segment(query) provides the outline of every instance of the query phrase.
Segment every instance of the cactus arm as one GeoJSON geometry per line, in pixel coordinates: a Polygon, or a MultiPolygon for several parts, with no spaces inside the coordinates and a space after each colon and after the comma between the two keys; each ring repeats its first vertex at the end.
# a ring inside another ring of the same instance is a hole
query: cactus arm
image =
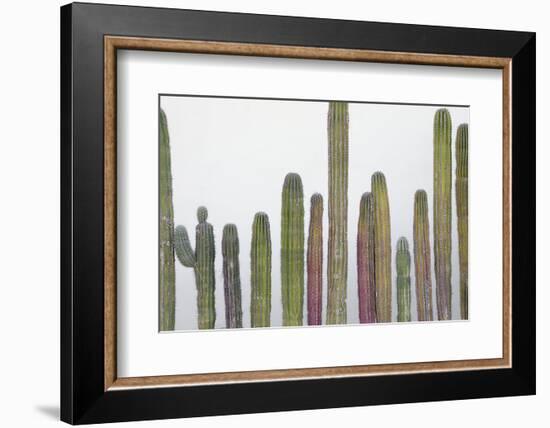
{"type": "Polygon", "coordinates": [[[285,178],[282,194],[281,233],[281,275],[283,318],[283,326],[299,326],[303,324],[304,276],[304,214],[302,181],[299,175],[294,173],[289,173],[285,178]]]}
{"type": "Polygon", "coordinates": [[[462,124],[457,128],[456,147],[456,180],[455,184],[456,192],[457,219],[458,229],[459,259],[460,279],[460,315],[462,319],[468,319],[468,124],[462,124]]]}
{"type": "Polygon", "coordinates": [[[159,255],[160,271],[159,275],[160,291],[160,331],[170,331],[175,329],[175,268],[174,245],[174,222],[172,192],[171,157],[170,152],[170,145],[167,119],[164,111],[160,109],[160,121],[159,164],[160,172],[159,183],[160,205],[160,217],[159,238],[160,248],[159,255]]]}
{"type": "Polygon", "coordinates": [[[196,265],[195,255],[190,243],[187,231],[187,229],[183,226],[180,225],[176,227],[175,234],[175,249],[177,257],[180,262],[183,266],[192,268],[196,265]]]}
{"type": "Polygon", "coordinates": [[[233,224],[226,224],[223,230],[222,241],[223,271],[224,285],[225,308],[226,328],[242,328],[241,288],[239,257],[239,243],[237,227],[233,224]]]}
{"type": "Polygon", "coordinates": [[[440,109],[435,113],[434,124],[434,251],[436,282],[438,320],[452,320],[451,287],[451,242],[452,220],[451,212],[452,162],[451,135],[452,128],[450,112],[446,109],[440,109]]]}
{"type": "Polygon", "coordinates": [[[347,222],[348,196],[348,173],[349,119],[348,104],[343,102],[330,102],[328,114],[328,167],[329,183],[328,210],[329,226],[327,271],[328,275],[327,324],[345,324],[347,320],[347,308],[346,304],[347,296],[347,222]]]}
{"type": "Polygon", "coordinates": [[[255,214],[252,229],[251,252],[251,304],[250,308],[251,316],[251,327],[270,327],[271,300],[271,260],[272,252],[271,247],[270,226],[268,214],[261,212],[255,214]]]}
{"type": "Polygon", "coordinates": [[[390,213],[388,195],[386,182],[384,174],[380,172],[377,172],[372,175],[371,184],[371,189],[374,200],[374,237],[376,300],[376,314],[378,322],[391,322],[392,318],[392,304],[391,247],[390,213]]]}
{"type": "Polygon", "coordinates": [[[431,269],[431,258],[429,228],[428,207],[427,193],[423,190],[419,190],[415,193],[414,204],[413,231],[414,245],[415,274],[416,294],[418,321],[429,321],[433,320],[432,290],[431,269]]]}
{"type": "Polygon", "coordinates": [[[398,241],[396,255],[397,287],[398,307],[398,322],[407,322],[411,321],[411,314],[410,305],[411,301],[410,278],[410,258],[409,247],[407,239],[402,236],[398,241]]]}
{"type": "Polygon", "coordinates": [[[376,322],[376,296],[374,266],[374,203],[372,193],[363,193],[360,203],[360,210],[358,223],[357,244],[357,264],[358,286],[359,310],[359,318],[361,323],[372,323],[376,322]]]}
{"type": "Polygon", "coordinates": [[[310,219],[307,254],[307,289],[308,325],[318,325],[322,324],[322,303],[323,249],[323,228],[322,224],[323,214],[323,200],[322,195],[316,193],[311,196],[310,219]]]}
{"type": "MultiPolygon", "coordinates": [[[[214,266],[215,256],[215,248],[213,228],[211,224],[206,221],[206,216],[196,227],[196,248],[195,255],[196,259],[195,272],[195,277],[197,289],[198,325],[199,329],[214,329],[216,317],[215,306],[215,270],[214,266]]],[[[198,211],[201,212],[201,207],[198,211]]]]}

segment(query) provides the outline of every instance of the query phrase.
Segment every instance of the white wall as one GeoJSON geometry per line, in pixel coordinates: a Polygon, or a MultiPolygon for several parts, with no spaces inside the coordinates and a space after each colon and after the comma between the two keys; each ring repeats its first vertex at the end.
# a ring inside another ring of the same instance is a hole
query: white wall
{"type": "MultiPolygon", "coordinates": [[[[0,303],[0,321],[2,336],[0,363],[2,421],[4,426],[38,427],[58,425],[59,369],[59,271],[59,171],[59,7],[63,2],[56,0],[37,0],[22,2],[3,2],[0,17],[3,45],[0,86],[1,112],[0,140],[3,149],[0,159],[1,194],[4,202],[0,211],[0,303]]],[[[550,299],[547,283],[550,279],[548,272],[538,271],[538,396],[531,397],[416,404],[225,417],[143,423],[139,426],[218,427],[340,426],[365,426],[406,424],[410,427],[438,426],[442,419],[448,428],[489,423],[503,428],[522,426],[527,422],[540,427],[549,419],[545,408],[550,399],[550,370],[543,360],[548,360],[550,314],[542,312],[542,302],[550,299]]],[[[550,30],[543,1],[528,0],[520,2],[463,0],[454,7],[431,0],[416,2],[401,0],[386,2],[277,0],[260,2],[251,0],[127,1],[131,4],[335,18],[537,31],[538,76],[549,76],[550,30]]],[[[548,223],[541,220],[550,217],[547,184],[550,180],[550,170],[541,168],[549,161],[548,132],[540,125],[537,133],[538,153],[538,265],[542,266],[550,254],[542,245],[544,238],[550,238],[548,223]]],[[[548,79],[538,80],[538,121],[541,125],[550,112],[545,96],[549,95],[548,79]]]]}

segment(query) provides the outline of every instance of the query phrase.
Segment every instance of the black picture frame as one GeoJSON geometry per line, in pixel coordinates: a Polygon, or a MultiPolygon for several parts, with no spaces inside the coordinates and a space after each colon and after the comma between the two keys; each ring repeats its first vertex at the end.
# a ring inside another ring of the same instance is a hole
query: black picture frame
{"type": "Polygon", "coordinates": [[[340,407],[523,395],[535,394],[535,211],[535,109],[536,97],[535,74],[535,33],[275,16],[74,3],[61,7],[61,420],[73,424],[79,424],[340,407]],[[512,58],[512,256],[512,367],[503,369],[300,380],[104,391],[104,237],[104,126],[104,35],[288,45],[436,54],[501,57],[512,58]]]}

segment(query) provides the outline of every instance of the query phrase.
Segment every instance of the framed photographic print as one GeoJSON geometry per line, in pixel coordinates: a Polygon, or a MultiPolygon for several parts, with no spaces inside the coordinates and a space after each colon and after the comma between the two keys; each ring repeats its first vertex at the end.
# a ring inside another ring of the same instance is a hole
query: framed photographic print
{"type": "Polygon", "coordinates": [[[62,155],[61,420],[75,424],[535,394],[535,37],[534,33],[74,3],[61,8],[62,155]]]}

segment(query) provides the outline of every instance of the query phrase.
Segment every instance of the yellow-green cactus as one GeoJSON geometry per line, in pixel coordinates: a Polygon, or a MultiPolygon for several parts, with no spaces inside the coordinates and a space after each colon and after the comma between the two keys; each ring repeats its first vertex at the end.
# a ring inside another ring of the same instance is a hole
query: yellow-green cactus
{"type": "Polygon", "coordinates": [[[411,301],[410,278],[410,258],[409,247],[407,239],[402,237],[398,240],[396,253],[397,289],[398,322],[407,322],[411,321],[411,314],[410,305],[411,301]]]}
{"type": "Polygon", "coordinates": [[[250,308],[251,314],[251,327],[270,327],[271,301],[271,261],[272,255],[269,216],[266,213],[260,212],[255,214],[252,229],[251,252],[251,304],[250,308]]]}
{"type": "Polygon", "coordinates": [[[431,269],[431,256],[429,230],[428,207],[427,193],[423,190],[419,190],[415,193],[414,204],[413,231],[414,247],[416,295],[418,321],[429,321],[433,320],[432,290],[431,269]]]}
{"type": "Polygon", "coordinates": [[[329,224],[328,251],[328,289],[327,312],[327,324],[345,324],[347,320],[347,259],[348,255],[347,238],[348,183],[349,131],[349,121],[348,104],[344,102],[330,102],[328,116],[328,156],[329,166],[328,170],[329,180],[328,212],[329,224]]]}

